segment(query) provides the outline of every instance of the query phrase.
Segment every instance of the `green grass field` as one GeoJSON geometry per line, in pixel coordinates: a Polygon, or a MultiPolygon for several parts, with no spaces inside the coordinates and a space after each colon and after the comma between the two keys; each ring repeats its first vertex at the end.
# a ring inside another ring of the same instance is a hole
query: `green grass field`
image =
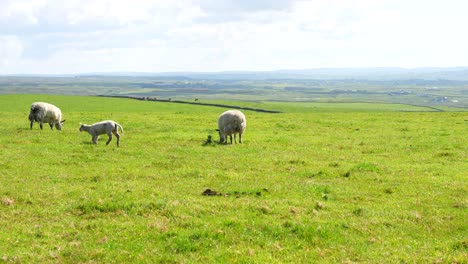
{"type": "Polygon", "coordinates": [[[246,104],[286,112],[279,115],[245,111],[248,126],[241,145],[203,144],[209,134],[218,139],[215,129],[218,115],[226,109],[213,107],[112,98],[40,95],[0,95],[0,102],[0,228],[0,262],[11,263],[344,263],[466,263],[468,258],[467,192],[468,112],[427,112],[429,109],[401,105],[290,103],[259,102],[246,104]],[[50,130],[47,124],[41,131],[37,124],[30,131],[27,117],[32,101],[47,101],[60,107],[66,120],[62,131],[50,130]],[[89,124],[109,118],[123,125],[125,131],[118,149],[115,140],[105,147],[105,136],[95,145],[91,144],[91,135],[78,130],[80,122],[89,124]],[[208,188],[221,195],[209,196],[201,195],[208,188]]]}

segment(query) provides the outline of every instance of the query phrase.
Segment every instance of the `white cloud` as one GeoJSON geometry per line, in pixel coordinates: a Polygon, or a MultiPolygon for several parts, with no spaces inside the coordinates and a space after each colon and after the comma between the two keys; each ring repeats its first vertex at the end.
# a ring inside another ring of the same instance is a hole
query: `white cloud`
{"type": "Polygon", "coordinates": [[[23,49],[22,44],[18,39],[17,37],[13,36],[0,36],[0,69],[2,68],[6,68],[12,64],[14,64],[20,57],[22,53],[23,49]]]}
{"type": "Polygon", "coordinates": [[[468,60],[468,53],[464,52],[468,41],[462,30],[468,19],[464,14],[468,4],[461,0],[434,1],[372,0],[316,0],[312,1],[224,0],[132,0],[28,0],[1,0],[0,8],[0,73],[60,73],[102,71],[172,71],[263,70],[291,68],[397,66],[409,67],[430,66],[463,66],[468,60]]]}

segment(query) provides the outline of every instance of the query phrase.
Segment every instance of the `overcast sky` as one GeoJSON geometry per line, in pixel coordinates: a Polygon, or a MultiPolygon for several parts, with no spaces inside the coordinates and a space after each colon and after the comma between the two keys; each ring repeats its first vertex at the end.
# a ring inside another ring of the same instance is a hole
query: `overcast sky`
{"type": "Polygon", "coordinates": [[[138,72],[260,70],[361,67],[441,67],[468,66],[468,34],[466,28],[468,24],[468,0],[309,0],[305,1],[283,0],[28,0],[0,0],[0,74],[17,74],[21,73],[50,74],[133,71],[138,72]]]}

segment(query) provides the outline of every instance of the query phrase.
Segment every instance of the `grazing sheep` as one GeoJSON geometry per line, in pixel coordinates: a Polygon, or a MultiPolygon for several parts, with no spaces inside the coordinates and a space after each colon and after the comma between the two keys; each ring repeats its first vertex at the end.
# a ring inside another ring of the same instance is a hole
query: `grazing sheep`
{"type": "Polygon", "coordinates": [[[117,146],[121,145],[120,144],[120,136],[118,132],[118,128],[120,128],[122,135],[123,133],[123,127],[119,124],[111,120],[105,120],[107,121],[102,121],[94,124],[92,125],[80,124],[80,129],[79,127],[80,132],[85,131],[92,135],[92,142],[97,145],[97,142],[99,135],[107,134],[109,138],[105,145],[107,145],[111,142],[112,138],[112,134],[114,134],[117,138],[117,146]]]}
{"type": "Polygon", "coordinates": [[[40,123],[40,128],[43,129],[43,123],[48,123],[51,129],[53,129],[54,124],[57,130],[61,130],[64,121],[66,120],[62,120],[62,114],[61,110],[57,107],[51,104],[43,102],[35,102],[31,105],[29,117],[30,125],[31,130],[35,121],[40,123]]]}
{"type": "Polygon", "coordinates": [[[226,136],[229,136],[231,145],[232,143],[232,135],[234,135],[234,141],[236,144],[236,134],[239,134],[239,143],[242,143],[242,135],[246,128],[246,120],[245,115],[241,112],[237,110],[228,110],[220,115],[218,121],[218,128],[220,139],[220,143],[228,142],[226,136]]]}

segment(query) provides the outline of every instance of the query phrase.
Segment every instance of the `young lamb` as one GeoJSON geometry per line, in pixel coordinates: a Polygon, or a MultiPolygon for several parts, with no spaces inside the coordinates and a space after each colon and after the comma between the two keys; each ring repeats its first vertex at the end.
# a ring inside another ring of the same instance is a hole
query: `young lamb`
{"type": "Polygon", "coordinates": [[[105,120],[107,121],[102,121],[94,124],[92,125],[80,124],[80,129],[79,127],[80,132],[85,131],[87,131],[92,137],[92,142],[97,145],[97,142],[99,135],[107,134],[109,138],[105,145],[107,145],[111,142],[112,138],[112,134],[114,134],[117,138],[117,146],[120,146],[120,135],[118,132],[118,128],[120,128],[122,135],[123,133],[123,127],[119,124],[111,120],[105,120]]]}
{"type": "Polygon", "coordinates": [[[57,130],[61,130],[64,120],[62,120],[62,113],[60,109],[54,105],[48,103],[42,102],[35,102],[31,105],[29,117],[30,125],[31,130],[35,121],[40,123],[40,128],[43,129],[43,123],[48,123],[53,130],[54,124],[57,130]]]}
{"type": "Polygon", "coordinates": [[[246,128],[246,120],[245,115],[241,112],[237,110],[228,110],[220,115],[218,121],[218,128],[220,139],[220,143],[227,143],[227,136],[229,136],[231,145],[232,143],[232,135],[234,135],[234,141],[236,144],[236,134],[239,134],[239,143],[242,143],[242,135],[246,128]]]}

